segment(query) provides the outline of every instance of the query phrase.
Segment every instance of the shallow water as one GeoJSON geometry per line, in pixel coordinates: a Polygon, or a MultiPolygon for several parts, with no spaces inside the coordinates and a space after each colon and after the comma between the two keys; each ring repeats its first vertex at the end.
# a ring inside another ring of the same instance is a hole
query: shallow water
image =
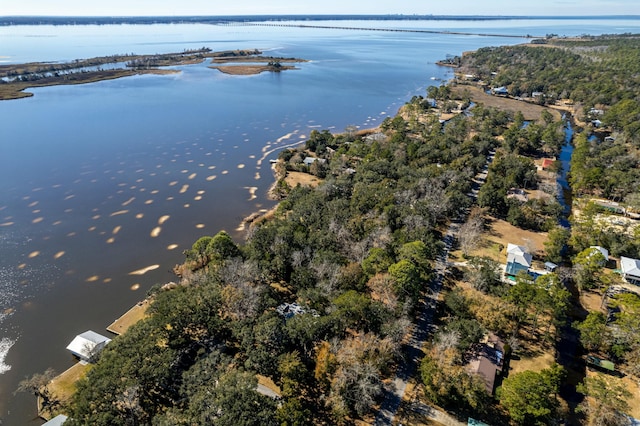
{"type": "MultiPolygon", "coordinates": [[[[274,206],[264,195],[273,178],[268,163],[282,148],[302,142],[313,128],[340,131],[347,126],[375,127],[414,95],[424,94],[431,77],[447,80],[452,70],[434,65],[442,57],[487,45],[520,43],[520,39],[434,34],[388,33],[290,28],[193,25],[103,26],[99,27],[0,27],[0,56],[6,61],[64,60],[122,53],[161,53],[203,47],[215,50],[254,48],[265,49],[269,54],[310,59],[295,71],[244,77],[225,75],[207,68],[207,64],[179,67],[179,75],[148,75],[77,86],[59,86],[34,90],[33,98],[0,102],[0,326],[0,419],[6,424],[37,424],[33,396],[12,393],[20,379],[51,367],[60,372],[74,363],[64,348],[75,335],[90,329],[102,333],[110,322],[143,297],[152,285],[175,279],[169,271],[198,237],[225,229],[241,241],[243,233],[237,229],[241,219],[252,212],[274,206]]],[[[393,26],[534,34],[584,32],[584,23],[553,21],[501,21],[466,23],[449,22],[377,23],[385,27],[393,26]]],[[[601,33],[634,26],[639,22],[598,22],[601,33]]],[[[377,26],[374,22],[343,24],[347,26],[377,26]]]]}

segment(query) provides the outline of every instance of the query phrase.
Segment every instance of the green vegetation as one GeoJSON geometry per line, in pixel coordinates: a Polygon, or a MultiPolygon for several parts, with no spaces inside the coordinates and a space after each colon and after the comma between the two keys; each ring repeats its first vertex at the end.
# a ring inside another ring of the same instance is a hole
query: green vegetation
{"type": "MultiPolygon", "coordinates": [[[[614,281],[600,252],[588,247],[605,242],[613,254],[633,254],[640,246],[640,234],[600,231],[598,206],[588,202],[570,232],[557,224],[562,212],[552,191],[521,199],[543,185],[533,161],[558,153],[563,139],[563,124],[544,112],[536,122],[525,123],[522,116],[477,104],[470,114],[459,114],[442,124],[437,115],[469,106],[468,96],[454,97],[447,86],[428,89],[428,99],[417,95],[394,117],[386,118],[378,132],[357,132],[350,128],[342,136],[314,130],[304,146],[281,153],[278,170],[311,173],[324,181],[316,188],[278,184],[278,192],[285,197],[271,217],[250,227],[245,243],[237,244],[224,232],[200,238],[185,254],[181,284],[154,289],[149,316],[107,347],[98,363],[81,382],[69,410],[75,424],[176,424],[350,424],[360,420],[370,421],[383,392],[383,382],[393,377],[416,306],[434,275],[434,266],[449,219],[468,216],[460,243],[466,261],[464,273],[446,274],[444,303],[435,320],[438,327],[420,365],[421,395],[439,406],[512,424],[551,424],[564,414],[558,395],[566,370],[556,364],[509,375],[509,355],[558,350],[564,333],[576,331],[584,348],[620,363],[628,374],[637,374],[640,357],[640,296],[624,293],[608,298],[609,315],[593,312],[578,318],[570,290],[604,289],[614,281]],[[523,228],[549,231],[545,259],[574,266],[534,278],[522,272],[511,286],[501,280],[499,263],[486,257],[473,256],[489,214],[523,228]],[[495,395],[487,391],[487,383],[467,367],[489,332],[504,340],[505,372],[497,378],[495,395]],[[269,377],[281,389],[278,401],[255,391],[258,375],[269,377]],[[474,207],[472,178],[484,169],[491,154],[496,153],[474,207]]],[[[541,104],[568,97],[584,102],[584,112],[602,106],[606,129],[620,137],[600,144],[579,133],[571,179],[577,193],[588,196],[606,194],[637,204],[637,135],[631,119],[637,84],[636,37],[624,37],[622,42],[606,37],[580,45],[557,41],[559,47],[511,47],[484,49],[460,58],[461,67],[472,67],[491,84],[507,85],[511,93],[542,91],[541,104]]],[[[600,415],[614,419],[627,409],[625,392],[614,385],[586,377],[577,389],[589,397],[579,407],[591,420],[600,415]]]]}
{"type": "MultiPolygon", "coordinates": [[[[440,227],[469,204],[470,177],[483,166],[476,158],[484,158],[497,143],[491,134],[472,139],[471,130],[482,125],[482,120],[463,116],[443,128],[437,120],[422,122],[396,117],[387,132],[375,139],[349,134],[335,136],[327,132],[313,132],[303,153],[301,149],[281,154],[290,168],[300,167],[299,159],[307,155],[321,157],[325,182],[316,189],[293,187],[271,219],[251,228],[245,245],[236,245],[225,232],[195,241],[182,268],[183,283],[172,289],[161,288],[154,293],[149,317],[115,340],[79,387],[70,413],[78,423],[105,424],[191,424],[204,421],[224,424],[270,424],[266,418],[295,422],[313,411],[320,421],[335,423],[366,417],[381,395],[383,380],[391,376],[415,305],[431,276],[432,261],[439,251],[440,227]],[[284,389],[280,404],[253,391],[255,374],[267,376],[284,389]],[[278,314],[275,308],[284,303],[296,302],[304,311],[288,317],[278,314]],[[242,418],[244,404],[252,404],[252,423],[242,418]]],[[[470,345],[481,330],[474,321],[459,321],[453,328],[475,335],[462,344],[470,345]]]]}
{"type": "Polygon", "coordinates": [[[504,381],[498,395],[501,403],[508,412],[511,418],[516,424],[547,425],[554,419],[558,405],[557,396],[563,375],[563,368],[555,364],[549,369],[545,369],[540,372],[526,371],[514,375],[504,381]]]}

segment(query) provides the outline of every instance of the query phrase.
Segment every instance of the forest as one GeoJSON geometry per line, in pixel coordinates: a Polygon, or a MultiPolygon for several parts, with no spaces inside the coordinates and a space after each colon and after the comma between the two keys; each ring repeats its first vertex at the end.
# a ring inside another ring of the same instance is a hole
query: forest
{"type": "MultiPolygon", "coordinates": [[[[177,284],[156,285],[151,291],[149,315],[107,346],[63,411],[70,415],[69,424],[116,425],[294,425],[371,423],[388,383],[402,359],[418,307],[436,274],[435,260],[443,248],[442,238],[451,220],[463,222],[458,244],[465,250],[465,266],[451,269],[436,320],[436,331],[426,347],[418,375],[424,401],[452,411],[461,417],[491,418],[495,424],[552,424],[571,410],[588,425],[605,415],[624,425],[625,393],[588,376],[574,388],[585,400],[577,407],[561,407],[559,393],[573,372],[556,362],[543,369],[507,375],[494,393],[465,368],[470,352],[486,334],[496,334],[505,341],[504,356],[523,355],[527,340],[556,355],[567,329],[577,331],[582,348],[616,360],[632,375],[640,352],[638,336],[640,297],[628,293],[610,297],[615,316],[591,312],[577,319],[574,283],[582,291],[607,288],[615,279],[588,247],[597,237],[597,227],[574,225],[570,231],[557,225],[563,211],[555,198],[557,188],[541,188],[534,161],[558,154],[564,140],[564,124],[546,113],[534,122],[525,123],[522,116],[479,104],[455,96],[443,85],[411,99],[395,117],[390,117],[375,131],[359,132],[350,127],[342,134],[313,130],[304,146],[282,152],[277,167],[282,174],[275,187],[283,199],[270,217],[255,221],[240,244],[223,231],[198,239],[186,253],[177,284]],[[549,232],[544,255],[562,265],[558,272],[534,277],[520,273],[511,285],[504,283],[496,260],[471,254],[490,219],[537,232],[549,232]],[[283,176],[288,170],[313,174],[322,180],[317,187],[289,186],[283,176]],[[521,201],[508,195],[513,188],[548,191],[545,197],[521,201]],[[476,198],[471,196],[474,177],[488,165],[488,175],[476,198]],[[280,390],[276,399],[255,390],[267,378],[280,390]],[[460,112],[442,123],[438,115],[446,109],[460,112]]],[[[589,126],[578,130],[570,180],[576,194],[612,195],[631,204],[637,194],[639,98],[637,37],[606,37],[581,42],[557,41],[557,46],[523,46],[483,49],[462,58],[462,66],[480,75],[491,86],[506,85],[511,93],[539,90],[547,103],[566,98],[582,105],[581,113],[602,108],[602,123],[616,138],[607,146],[588,140],[589,126]],[[626,158],[618,167],[611,150],[626,158]],[[599,167],[598,178],[585,179],[599,167]],[[621,188],[615,175],[628,180],[621,188]]],[[[639,232],[620,243],[619,254],[637,255],[639,232]]]]}

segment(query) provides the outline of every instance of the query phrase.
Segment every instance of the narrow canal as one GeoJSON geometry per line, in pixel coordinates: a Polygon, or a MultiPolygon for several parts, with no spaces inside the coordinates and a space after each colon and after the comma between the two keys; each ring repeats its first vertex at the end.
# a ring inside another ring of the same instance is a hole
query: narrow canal
{"type": "Polygon", "coordinates": [[[568,176],[570,169],[570,165],[574,147],[572,142],[574,133],[573,127],[570,118],[563,114],[563,118],[565,121],[565,139],[559,156],[559,160],[561,163],[561,170],[558,176],[557,182],[559,186],[558,195],[558,200],[564,208],[563,214],[560,220],[560,225],[566,228],[571,227],[568,218],[571,213],[572,198],[571,189],[568,180],[568,176]]]}
{"type": "MultiPolygon", "coordinates": [[[[575,410],[583,399],[583,395],[577,392],[576,387],[584,378],[586,374],[585,365],[581,358],[583,349],[580,343],[578,330],[573,327],[572,323],[577,320],[582,321],[586,316],[587,312],[582,306],[580,300],[580,294],[574,282],[570,279],[564,279],[567,290],[571,293],[571,308],[565,325],[561,326],[556,344],[556,360],[565,370],[567,375],[560,388],[560,395],[567,403],[570,411],[566,421],[568,425],[581,424],[575,410]]],[[[574,131],[571,121],[571,117],[563,116],[565,123],[565,139],[559,157],[562,167],[557,179],[558,185],[558,200],[564,208],[559,224],[565,228],[570,229],[569,217],[572,209],[572,193],[568,180],[571,158],[574,150],[573,141],[574,131]]]]}

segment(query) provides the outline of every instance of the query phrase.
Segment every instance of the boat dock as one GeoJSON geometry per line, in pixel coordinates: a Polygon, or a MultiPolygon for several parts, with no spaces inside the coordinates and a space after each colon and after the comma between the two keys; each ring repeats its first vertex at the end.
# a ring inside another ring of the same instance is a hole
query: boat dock
{"type": "Polygon", "coordinates": [[[146,317],[147,315],[146,311],[150,304],[149,298],[139,302],[106,328],[108,331],[117,335],[123,334],[129,327],[146,317]]]}

